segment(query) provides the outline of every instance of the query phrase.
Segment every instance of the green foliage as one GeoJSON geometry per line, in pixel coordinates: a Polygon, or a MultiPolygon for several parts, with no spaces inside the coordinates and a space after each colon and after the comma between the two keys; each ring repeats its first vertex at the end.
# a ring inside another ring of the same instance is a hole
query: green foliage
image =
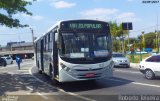
{"type": "Polygon", "coordinates": [[[117,52],[121,50],[121,42],[118,40],[114,40],[113,43],[113,51],[117,52]]]}
{"type": "MultiPolygon", "coordinates": [[[[134,54],[135,55],[127,54],[126,56],[127,56],[127,58],[130,60],[130,62],[132,62],[132,63],[140,63],[141,60],[140,60],[140,54],[134,54]],[[132,56],[134,56],[132,57],[132,56]],[[134,58],[134,59],[133,59],[134,58]],[[133,61],[134,60],[134,61],[133,61]]],[[[142,54],[142,60],[150,56],[150,54],[142,54]]]]}
{"type": "Polygon", "coordinates": [[[110,30],[112,37],[115,37],[113,38],[117,37],[118,30],[118,26],[116,22],[110,22],[110,30]]]}
{"type": "MultiPolygon", "coordinates": [[[[19,20],[12,17],[14,14],[20,13],[24,13],[28,15],[32,15],[32,13],[27,10],[26,7],[27,5],[31,5],[31,2],[28,2],[24,0],[0,0],[0,9],[4,12],[2,13],[1,11],[0,16],[0,24],[3,25],[4,25],[11,28],[14,27],[25,27],[29,26],[25,24],[26,25],[22,25],[19,20]]],[[[34,1],[36,0],[32,0],[34,1]]]]}
{"type": "Polygon", "coordinates": [[[122,30],[122,24],[119,25],[115,22],[110,22],[110,31],[112,36],[113,42],[113,51],[120,52],[122,51],[122,42],[121,37],[124,36],[126,37],[125,41],[124,39],[125,47],[125,51],[128,51],[129,49],[128,45],[127,47],[128,42],[133,45],[129,48],[132,49],[141,49],[141,50],[145,48],[153,48],[153,49],[157,47],[157,43],[158,45],[160,42],[160,33],[159,31],[157,37],[158,35],[159,39],[156,39],[156,34],[155,32],[145,33],[143,38],[142,35],[141,35],[136,38],[131,38],[127,39],[129,38],[127,37],[129,32],[128,30],[122,30]]]}
{"type": "Polygon", "coordinates": [[[122,47],[121,43],[122,39],[121,41],[122,36],[127,36],[128,35],[128,31],[126,30],[122,30],[122,24],[119,25],[115,22],[109,22],[110,26],[110,30],[113,40],[113,51],[117,51],[115,52],[120,51],[122,51],[122,47]]]}
{"type": "MultiPolygon", "coordinates": [[[[156,36],[155,32],[149,32],[151,33],[147,33],[144,35],[145,43],[145,47],[150,48],[155,48],[156,42],[156,36]]],[[[138,39],[141,40],[142,40],[142,35],[138,36],[138,39]]],[[[158,33],[159,38],[160,37],[160,33],[158,33]]]]}

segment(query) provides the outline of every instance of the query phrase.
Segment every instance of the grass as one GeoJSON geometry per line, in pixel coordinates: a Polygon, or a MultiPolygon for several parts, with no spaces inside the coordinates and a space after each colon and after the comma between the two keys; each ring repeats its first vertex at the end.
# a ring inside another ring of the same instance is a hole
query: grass
{"type": "MultiPolygon", "coordinates": [[[[140,54],[134,54],[133,58],[131,54],[128,54],[126,55],[127,57],[130,61],[130,62],[135,63],[140,63],[141,59],[140,61],[140,54]]],[[[142,60],[145,59],[145,58],[150,56],[150,54],[141,54],[142,56],[142,60]]]]}

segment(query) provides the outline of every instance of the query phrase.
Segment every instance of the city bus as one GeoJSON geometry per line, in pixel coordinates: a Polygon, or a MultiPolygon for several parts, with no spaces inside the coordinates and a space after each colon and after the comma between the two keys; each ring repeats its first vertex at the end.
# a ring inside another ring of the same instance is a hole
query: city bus
{"type": "Polygon", "coordinates": [[[44,73],[51,77],[50,78],[59,82],[69,82],[85,80],[94,80],[102,78],[107,78],[112,77],[113,71],[113,66],[114,64],[112,60],[112,44],[110,30],[109,25],[107,22],[95,20],[67,20],[65,21],[61,21],[57,23],[39,38],[35,41],[35,56],[36,66],[41,73],[44,73]]]}

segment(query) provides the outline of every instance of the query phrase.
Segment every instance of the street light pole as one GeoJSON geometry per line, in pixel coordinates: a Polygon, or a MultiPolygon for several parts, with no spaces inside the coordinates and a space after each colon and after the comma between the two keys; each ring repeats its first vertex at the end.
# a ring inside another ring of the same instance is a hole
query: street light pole
{"type": "Polygon", "coordinates": [[[34,47],[34,33],[33,28],[30,28],[32,35],[32,41],[34,47]]]}
{"type": "MultiPolygon", "coordinates": [[[[34,33],[33,28],[30,28],[32,34],[32,38],[33,50],[33,54],[34,60],[36,58],[35,54],[34,41],[34,33]]],[[[36,62],[34,62],[34,66],[36,66],[36,62]]]]}
{"type": "Polygon", "coordinates": [[[122,32],[122,52],[124,55],[124,37],[122,32]]]}
{"type": "Polygon", "coordinates": [[[159,52],[159,46],[158,42],[159,44],[158,32],[159,31],[155,30],[156,38],[155,42],[156,40],[156,50],[158,54],[159,52]]]}
{"type": "Polygon", "coordinates": [[[142,48],[145,49],[145,42],[144,31],[142,31],[142,48]]]}

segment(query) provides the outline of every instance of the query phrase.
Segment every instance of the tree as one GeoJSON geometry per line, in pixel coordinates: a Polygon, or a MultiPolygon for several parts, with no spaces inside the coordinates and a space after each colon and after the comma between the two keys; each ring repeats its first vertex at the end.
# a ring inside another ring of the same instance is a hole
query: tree
{"type": "MultiPolygon", "coordinates": [[[[31,5],[33,3],[23,0],[0,0],[0,8],[2,12],[0,14],[0,24],[3,25],[4,25],[11,28],[14,27],[26,27],[29,25],[25,24],[23,24],[25,25],[21,24],[19,20],[15,18],[13,18],[13,14],[14,15],[18,13],[24,13],[28,15],[32,15],[32,13],[27,10],[26,7],[27,5],[31,5]]],[[[32,0],[34,1],[36,0],[32,0]]]]}
{"type": "Polygon", "coordinates": [[[110,31],[112,36],[113,42],[113,51],[117,51],[115,52],[120,51],[121,51],[121,47],[122,49],[120,42],[120,41],[122,38],[123,37],[127,35],[128,35],[128,31],[126,30],[122,30],[122,24],[119,25],[115,22],[111,22],[109,23],[110,25],[110,31]]]}

